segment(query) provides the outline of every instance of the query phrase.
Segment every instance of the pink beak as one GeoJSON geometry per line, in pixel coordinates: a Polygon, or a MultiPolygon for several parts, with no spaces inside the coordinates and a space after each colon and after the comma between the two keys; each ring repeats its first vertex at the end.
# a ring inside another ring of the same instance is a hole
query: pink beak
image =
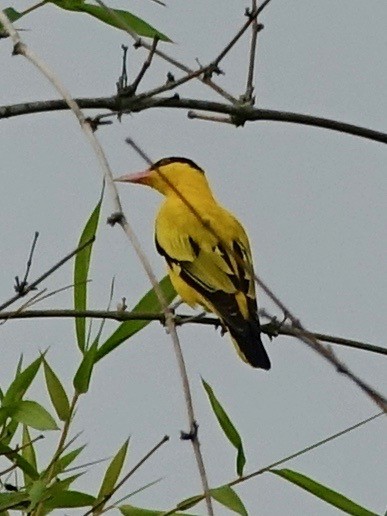
{"type": "Polygon", "coordinates": [[[150,170],[141,171],[141,172],[126,174],[114,179],[115,182],[126,182],[142,184],[147,184],[147,180],[151,174],[150,170]]]}

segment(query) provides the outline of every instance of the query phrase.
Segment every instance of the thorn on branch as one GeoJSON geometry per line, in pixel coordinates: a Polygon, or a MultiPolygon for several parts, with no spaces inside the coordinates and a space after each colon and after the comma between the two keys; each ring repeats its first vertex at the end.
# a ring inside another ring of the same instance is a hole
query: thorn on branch
{"type": "Polygon", "coordinates": [[[224,71],[219,68],[218,63],[215,62],[210,64],[204,72],[203,75],[203,79],[206,81],[211,80],[213,75],[225,75],[224,71]]]}
{"type": "Polygon", "coordinates": [[[169,72],[167,73],[167,77],[166,84],[168,84],[174,82],[175,82],[175,76],[171,73],[173,72],[169,72]]]}
{"type": "Polygon", "coordinates": [[[198,425],[196,421],[193,421],[192,427],[190,431],[188,432],[181,431],[180,434],[180,439],[183,440],[195,441],[197,440],[198,432],[198,425]]]}
{"type": "Polygon", "coordinates": [[[137,49],[142,47],[142,42],[141,38],[139,38],[134,42],[133,46],[136,50],[137,49]]]}
{"type": "Polygon", "coordinates": [[[97,116],[93,118],[88,116],[85,120],[86,123],[88,123],[93,132],[96,132],[99,126],[106,125],[111,125],[113,122],[109,120],[103,120],[100,118],[104,115],[97,115],[97,116]]]}
{"type": "Polygon", "coordinates": [[[127,87],[128,80],[127,69],[127,55],[128,47],[124,45],[120,45],[123,52],[122,61],[122,69],[121,74],[116,84],[118,94],[127,87]]]}
{"type": "Polygon", "coordinates": [[[15,44],[13,50],[12,55],[23,55],[25,54],[26,46],[25,44],[19,41],[19,42],[15,44]]]}
{"type": "Polygon", "coordinates": [[[111,225],[112,227],[116,225],[118,222],[118,224],[122,224],[124,220],[124,214],[121,212],[113,212],[107,219],[107,224],[111,225]]]}

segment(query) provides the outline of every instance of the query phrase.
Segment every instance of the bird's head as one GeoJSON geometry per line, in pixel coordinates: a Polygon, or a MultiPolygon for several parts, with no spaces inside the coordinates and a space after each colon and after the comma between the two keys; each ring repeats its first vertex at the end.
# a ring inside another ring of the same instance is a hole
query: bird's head
{"type": "Polygon", "coordinates": [[[176,191],[182,194],[186,194],[193,190],[209,190],[208,184],[203,170],[191,160],[183,157],[168,157],[158,161],[144,171],[139,172],[132,174],[126,174],[115,179],[115,181],[142,184],[149,186],[157,190],[164,195],[171,195],[176,194],[176,191]]]}

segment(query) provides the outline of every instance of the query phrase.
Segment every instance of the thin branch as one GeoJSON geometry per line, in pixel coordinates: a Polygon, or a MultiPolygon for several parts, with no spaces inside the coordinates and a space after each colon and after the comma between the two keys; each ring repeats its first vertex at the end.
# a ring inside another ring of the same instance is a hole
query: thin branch
{"type": "MultiPolygon", "coordinates": [[[[105,116],[115,116],[123,111],[130,113],[138,113],[151,108],[165,108],[190,109],[230,115],[241,125],[247,122],[262,121],[271,121],[304,125],[327,129],[360,137],[381,143],[387,144],[387,133],[370,129],[357,125],[317,116],[291,112],[256,108],[249,106],[237,106],[211,101],[188,98],[182,98],[178,96],[168,97],[158,97],[138,100],[137,97],[118,99],[115,95],[110,97],[86,98],[73,99],[81,109],[106,109],[113,112],[105,116]]],[[[26,102],[19,104],[0,106],[0,119],[30,114],[70,109],[65,100],[51,100],[47,101],[26,102]]]]}
{"type": "Polygon", "coordinates": [[[385,414],[384,410],[347,428],[332,435],[294,453],[269,465],[243,477],[241,477],[227,484],[231,487],[238,484],[255,477],[288,461],[302,455],[327,443],[358,428],[385,414]]]}
{"type": "Polygon", "coordinates": [[[34,281],[25,287],[23,293],[18,293],[7,301],[0,305],[0,312],[22,297],[29,293],[30,291],[35,289],[39,284],[52,274],[74,256],[90,245],[96,239],[93,237],[85,243],[67,255],[58,262],[34,281]]]}
{"type": "Polygon", "coordinates": [[[263,10],[270,2],[272,0],[265,0],[260,6],[260,7],[251,12],[248,19],[242,27],[225,48],[221,51],[217,57],[212,63],[215,69],[217,68],[221,61],[228,53],[242,36],[250,26],[256,20],[258,16],[263,10]]]}
{"type": "MultiPolygon", "coordinates": [[[[84,311],[69,309],[53,309],[49,310],[27,310],[23,312],[16,311],[0,312],[0,320],[15,319],[56,318],[83,318],[106,319],[115,320],[119,322],[132,321],[157,321],[165,325],[165,316],[163,313],[141,312],[111,311],[85,310],[84,311]]],[[[360,341],[322,333],[312,332],[308,332],[315,338],[320,341],[384,355],[387,355],[387,348],[360,341]]],[[[279,335],[297,337],[297,331],[292,326],[274,323],[262,324],[261,328],[262,332],[272,338],[274,338],[279,335]]],[[[220,323],[218,318],[214,317],[206,317],[196,318],[189,315],[177,314],[174,317],[176,325],[192,324],[207,325],[217,328],[220,323]]]]}
{"type": "MultiPolygon", "coordinates": [[[[185,363],[180,343],[178,337],[174,320],[174,316],[169,308],[165,307],[164,312],[166,319],[165,323],[173,341],[175,355],[177,360],[184,393],[185,400],[189,425],[189,432],[185,434],[191,442],[199,471],[203,489],[205,496],[208,514],[211,516],[214,514],[211,499],[209,485],[203,458],[200,447],[200,442],[198,438],[198,425],[196,421],[193,405],[192,397],[185,363]]],[[[135,143],[133,139],[127,138],[126,141],[144,160],[148,165],[153,163],[144,151],[135,143]]],[[[156,171],[161,174],[160,170],[156,171]]]]}
{"type": "Polygon", "coordinates": [[[38,232],[35,232],[28,260],[27,262],[25,274],[23,279],[20,283],[19,277],[17,275],[15,278],[15,291],[20,294],[24,296],[25,289],[28,283],[28,277],[32,263],[32,260],[36,245],[39,234],[38,232]]]}
{"type": "MultiPolygon", "coordinates": [[[[256,16],[251,25],[251,38],[249,58],[249,64],[247,78],[246,88],[245,93],[241,98],[242,102],[252,105],[254,104],[254,72],[256,57],[256,52],[258,33],[263,27],[263,25],[259,25],[256,16]]],[[[252,7],[251,11],[246,10],[246,15],[249,16],[257,9],[257,0],[252,0],[252,7]]]]}
{"type": "MultiPolygon", "coordinates": [[[[227,486],[232,487],[264,473],[290,460],[298,457],[329,442],[358,428],[385,414],[385,412],[380,412],[351,426],[311,445],[291,454],[286,457],[261,468],[254,472],[231,481],[226,484],[227,486]]],[[[173,514],[178,510],[184,510],[180,503],[177,507],[166,512],[164,512],[162,516],[169,516],[173,514]]],[[[202,495],[198,501],[203,500],[204,496],[202,495]]]]}
{"type": "Polygon", "coordinates": [[[166,435],[131,469],[123,478],[120,482],[118,482],[112,490],[108,493],[95,505],[89,510],[85,512],[83,516],[88,516],[95,513],[97,509],[101,508],[127,481],[156,451],[164,444],[169,441],[169,436],[166,435]]]}
{"type": "MultiPolygon", "coordinates": [[[[159,38],[155,36],[150,50],[149,51],[147,58],[144,62],[142,67],[140,71],[134,81],[130,85],[123,88],[118,92],[121,95],[127,95],[131,96],[135,95],[138,87],[146,72],[150,66],[154,55],[156,50],[157,45],[159,38]]],[[[126,51],[125,53],[124,60],[126,56],[126,51]]]]}
{"type": "Polygon", "coordinates": [[[204,115],[195,112],[195,111],[191,110],[187,112],[187,118],[191,119],[195,119],[213,122],[220,123],[224,123],[232,125],[235,125],[234,121],[230,117],[204,115]]]}

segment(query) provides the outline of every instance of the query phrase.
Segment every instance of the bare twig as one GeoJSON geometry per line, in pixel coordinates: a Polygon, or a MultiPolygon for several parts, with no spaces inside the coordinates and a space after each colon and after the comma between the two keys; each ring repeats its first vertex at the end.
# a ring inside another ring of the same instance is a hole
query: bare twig
{"type": "Polygon", "coordinates": [[[29,293],[30,291],[35,289],[39,284],[63,265],[74,256],[80,252],[87,247],[91,245],[95,238],[93,237],[85,243],[67,255],[58,262],[34,281],[25,287],[23,294],[18,293],[7,301],[0,305],[0,312],[22,297],[29,293]]]}
{"type": "Polygon", "coordinates": [[[28,283],[28,277],[32,263],[32,260],[37,241],[39,234],[38,232],[35,232],[29,256],[26,267],[26,271],[23,279],[20,283],[19,277],[17,275],[15,278],[15,291],[21,295],[21,296],[25,295],[25,289],[28,283]]]}
{"type": "Polygon", "coordinates": [[[187,112],[187,117],[190,119],[195,119],[214,122],[219,123],[224,123],[232,125],[235,125],[233,120],[229,117],[214,116],[206,115],[199,114],[192,110],[191,110],[187,112]]]}
{"type": "Polygon", "coordinates": [[[149,51],[147,58],[144,62],[142,67],[140,71],[134,81],[130,85],[125,87],[121,89],[118,93],[123,96],[131,96],[135,95],[138,87],[146,72],[150,66],[154,55],[156,50],[157,45],[159,38],[155,36],[150,50],[149,51]]]}
{"type": "Polygon", "coordinates": [[[95,505],[89,510],[85,512],[83,516],[88,516],[91,514],[93,514],[107,502],[127,481],[156,451],[164,444],[169,441],[169,436],[164,436],[134,467],[125,475],[121,481],[117,483],[115,487],[108,493],[95,505]]]}
{"type": "MultiPolygon", "coordinates": [[[[251,38],[249,59],[249,63],[246,88],[245,94],[241,98],[241,102],[251,104],[249,105],[254,105],[255,101],[253,94],[254,90],[254,72],[256,56],[256,52],[258,32],[263,28],[263,25],[259,25],[256,16],[251,25],[251,38]]],[[[252,7],[251,11],[246,10],[246,15],[249,16],[256,11],[257,7],[257,0],[252,0],[252,7]]]]}
{"type": "Polygon", "coordinates": [[[249,14],[248,19],[242,27],[238,32],[226,46],[212,62],[214,69],[217,69],[220,63],[223,59],[234,46],[246,31],[254,22],[258,16],[269,3],[272,0],[265,0],[261,5],[250,13],[249,14]]]}

